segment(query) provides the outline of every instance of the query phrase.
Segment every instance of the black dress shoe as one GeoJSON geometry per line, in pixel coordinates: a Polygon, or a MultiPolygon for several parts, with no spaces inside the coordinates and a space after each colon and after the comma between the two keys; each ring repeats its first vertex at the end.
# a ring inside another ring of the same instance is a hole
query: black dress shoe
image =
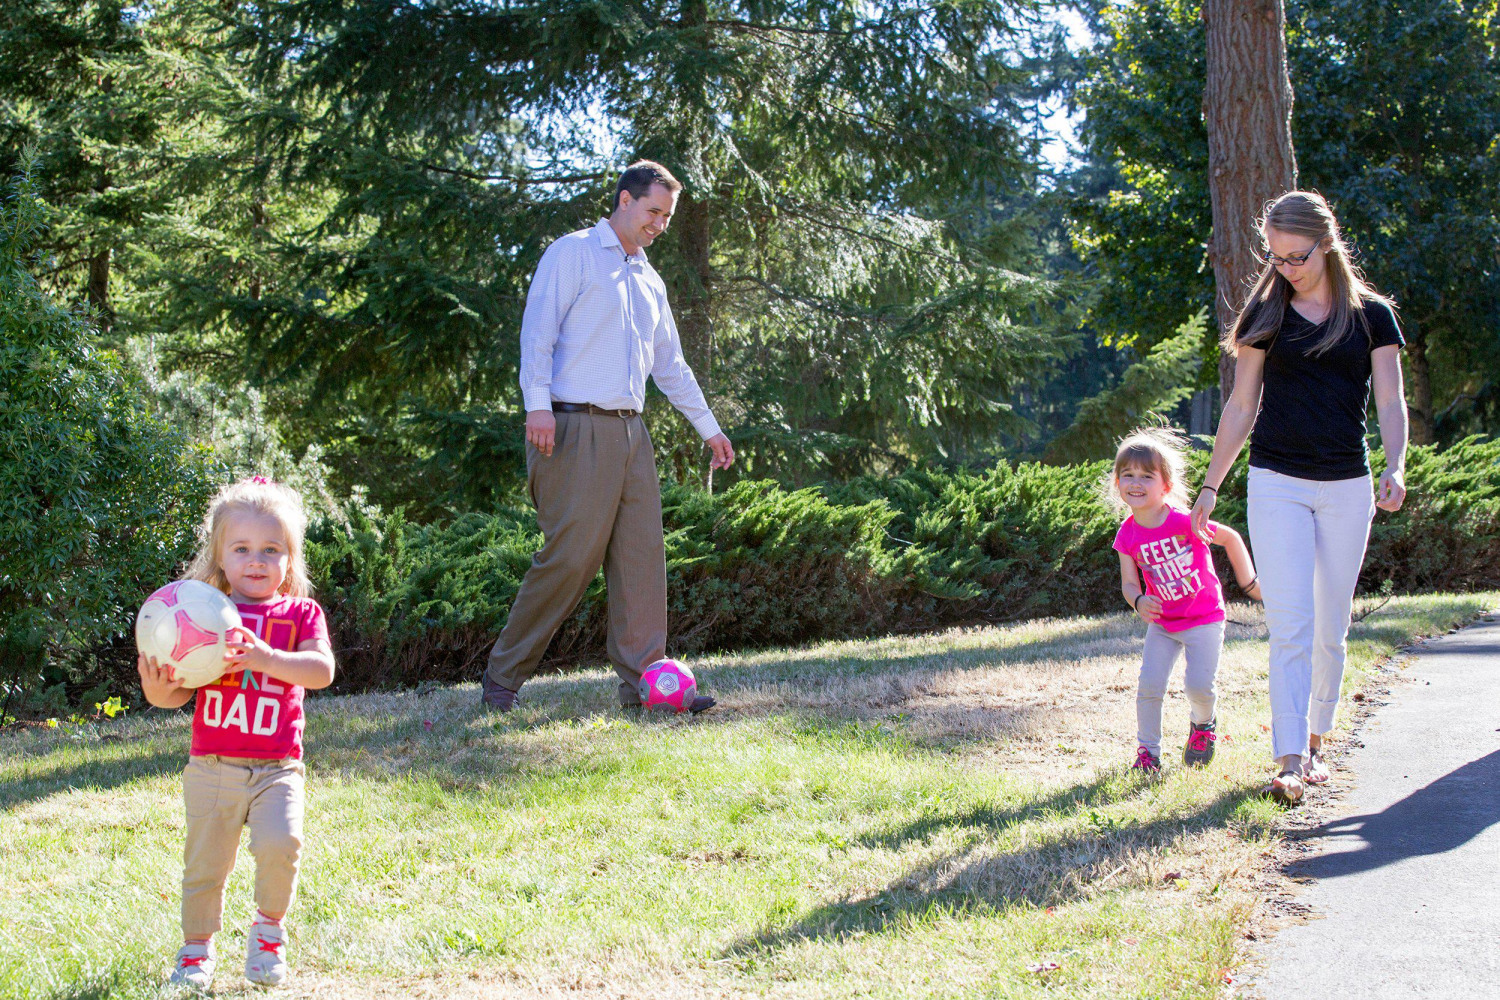
{"type": "Polygon", "coordinates": [[[481,699],[481,704],[485,709],[502,713],[511,711],[515,705],[517,697],[517,693],[490,680],[486,672],[481,679],[482,694],[481,699]]]}

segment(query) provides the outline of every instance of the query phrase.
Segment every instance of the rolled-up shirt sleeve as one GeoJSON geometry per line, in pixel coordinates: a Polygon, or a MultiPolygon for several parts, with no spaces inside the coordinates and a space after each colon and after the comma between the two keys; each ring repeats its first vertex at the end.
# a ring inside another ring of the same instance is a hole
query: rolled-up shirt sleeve
{"type": "Polygon", "coordinates": [[[552,401],[553,355],[563,322],[579,293],[581,269],[579,244],[572,240],[557,240],[544,252],[530,286],[522,319],[520,341],[521,348],[520,383],[525,411],[550,410],[552,401]]]}
{"type": "Polygon", "coordinates": [[[654,358],[651,375],[656,384],[673,404],[692,424],[705,441],[722,432],[708,405],[705,396],[683,354],[680,338],[670,306],[663,297],[661,318],[654,333],[654,358]]]}

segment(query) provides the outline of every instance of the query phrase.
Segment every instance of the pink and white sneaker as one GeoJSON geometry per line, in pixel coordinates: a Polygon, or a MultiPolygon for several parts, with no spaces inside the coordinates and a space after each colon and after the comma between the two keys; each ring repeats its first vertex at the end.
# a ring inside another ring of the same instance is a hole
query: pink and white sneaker
{"type": "Polygon", "coordinates": [[[286,959],[286,933],[283,925],[259,917],[251,924],[247,937],[247,947],[245,973],[246,979],[257,985],[274,986],[282,984],[286,979],[289,971],[286,959]]]}
{"type": "Polygon", "coordinates": [[[169,985],[190,987],[194,989],[205,990],[211,986],[215,967],[215,960],[211,943],[196,942],[185,944],[177,953],[175,965],[169,980],[169,985]]]}

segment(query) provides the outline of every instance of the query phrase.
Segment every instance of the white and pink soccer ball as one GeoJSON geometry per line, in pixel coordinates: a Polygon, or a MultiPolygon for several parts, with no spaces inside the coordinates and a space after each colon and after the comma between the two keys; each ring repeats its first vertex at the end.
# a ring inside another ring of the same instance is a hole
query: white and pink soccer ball
{"type": "Polygon", "coordinates": [[[663,659],[655,662],[643,673],[639,685],[639,695],[642,704],[648,709],[666,706],[679,713],[688,711],[696,695],[696,683],[692,672],[684,663],[671,659],[663,659]]]}
{"type": "Polygon", "coordinates": [[[166,585],[149,596],[138,613],[135,631],[137,649],[148,657],[154,657],[160,665],[174,668],[176,676],[185,687],[198,688],[217,680],[224,672],[228,629],[243,624],[235,606],[226,595],[208,584],[197,580],[181,580],[166,585]]]}

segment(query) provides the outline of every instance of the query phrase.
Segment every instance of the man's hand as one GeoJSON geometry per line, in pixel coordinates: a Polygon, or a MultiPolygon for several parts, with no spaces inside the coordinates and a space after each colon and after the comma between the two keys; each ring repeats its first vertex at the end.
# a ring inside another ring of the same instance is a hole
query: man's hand
{"type": "Polygon", "coordinates": [[[544,457],[550,457],[554,449],[556,420],[552,410],[527,411],[525,426],[527,443],[534,445],[544,457]]]}
{"type": "Polygon", "coordinates": [[[713,457],[710,464],[710,469],[727,469],[733,462],[735,455],[733,447],[729,440],[723,433],[719,433],[705,442],[712,452],[713,457]]]}

